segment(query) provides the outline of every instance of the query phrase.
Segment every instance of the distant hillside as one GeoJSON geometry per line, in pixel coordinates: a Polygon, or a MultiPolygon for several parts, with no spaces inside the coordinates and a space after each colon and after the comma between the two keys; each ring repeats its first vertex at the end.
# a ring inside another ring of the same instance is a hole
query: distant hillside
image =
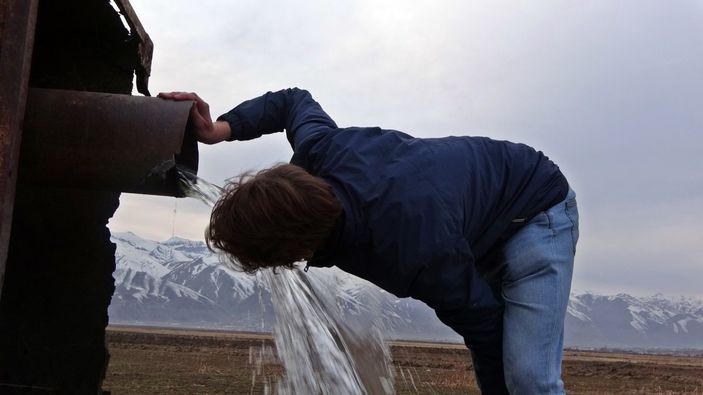
{"type": "MultiPolygon", "coordinates": [[[[145,240],[132,233],[114,233],[113,240],[117,245],[116,289],[109,311],[111,323],[261,331],[269,331],[274,320],[268,290],[257,277],[233,271],[220,264],[217,256],[209,251],[202,242],[173,238],[163,242],[145,240]]],[[[607,296],[590,293],[572,294],[567,314],[565,343],[567,347],[645,349],[703,349],[703,301],[683,298],[672,300],[659,295],[643,298],[623,294],[607,296]]],[[[335,286],[343,313],[356,320],[368,320],[382,313],[389,326],[388,338],[461,342],[461,338],[439,321],[427,306],[413,299],[399,299],[369,283],[335,269],[313,269],[314,275],[325,276],[327,282],[335,286]]]]}

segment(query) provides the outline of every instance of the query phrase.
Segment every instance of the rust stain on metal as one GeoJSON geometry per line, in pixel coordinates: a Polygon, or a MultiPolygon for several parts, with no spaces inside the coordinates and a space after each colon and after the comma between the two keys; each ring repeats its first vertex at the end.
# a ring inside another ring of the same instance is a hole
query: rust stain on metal
{"type": "Polygon", "coordinates": [[[31,88],[28,96],[21,164],[22,183],[91,189],[178,196],[180,191],[174,167],[179,164],[197,172],[197,142],[194,135],[187,130],[191,104],[147,97],[104,93],[31,88]]]}
{"type": "Polygon", "coordinates": [[[10,235],[15,194],[15,189],[19,152],[22,134],[22,128],[36,22],[38,0],[0,0],[0,294],[2,293],[8,244],[10,235]]]}

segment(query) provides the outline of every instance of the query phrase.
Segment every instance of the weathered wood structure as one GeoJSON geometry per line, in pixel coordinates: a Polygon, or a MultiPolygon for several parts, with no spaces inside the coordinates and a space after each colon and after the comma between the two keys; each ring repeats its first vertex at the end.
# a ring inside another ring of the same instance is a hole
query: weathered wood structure
{"type": "Polygon", "coordinates": [[[28,393],[91,394],[102,393],[101,385],[110,357],[105,342],[105,328],[108,322],[107,310],[114,288],[115,248],[106,225],[118,206],[120,191],[130,191],[176,195],[173,185],[153,185],[173,183],[173,178],[164,174],[148,185],[129,185],[131,178],[120,177],[122,171],[140,173],[152,159],[155,166],[172,166],[179,161],[197,169],[197,149],[195,141],[185,130],[190,104],[167,103],[156,99],[145,104],[122,96],[99,100],[75,91],[84,91],[131,95],[135,78],[138,91],[147,95],[151,60],[152,44],[127,0],[0,0],[0,393],[28,393]],[[152,123],[142,131],[136,108],[174,122],[152,123]],[[150,137],[164,144],[145,143],[143,151],[130,141],[150,137]],[[129,157],[148,160],[119,162],[119,148],[129,157]],[[137,118],[115,127],[115,115],[137,118]],[[120,140],[110,138],[126,128],[131,135],[120,140]],[[98,166],[88,154],[94,150],[102,160],[98,166]],[[105,115],[97,120],[81,116],[98,114],[100,109],[105,115]],[[106,122],[113,127],[108,132],[96,126],[106,122]],[[146,147],[168,151],[167,157],[146,147]]]}

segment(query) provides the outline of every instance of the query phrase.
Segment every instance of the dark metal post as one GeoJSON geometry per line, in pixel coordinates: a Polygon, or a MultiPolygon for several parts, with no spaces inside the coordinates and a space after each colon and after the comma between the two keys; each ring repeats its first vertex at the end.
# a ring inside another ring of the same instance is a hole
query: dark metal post
{"type": "MultiPolygon", "coordinates": [[[[112,142],[104,135],[90,147],[85,145],[91,130],[78,127],[73,131],[85,131],[84,140],[74,138],[75,147],[51,143],[45,132],[60,137],[62,131],[39,125],[32,131],[22,126],[27,88],[101,92],[130,95],[136,70],[139,92],[147,93],[147,78],[150,67],[151,43],[126,0],[117,0],[130,28],[125,26],[109,0],[0,0],[0,244],[7,259],[0,260],[5,278],[0,301],[0,393],[100,394],[109,358],[104,329],[108,323],[107,309],[114,289],[115,248],[106,225],[118,206],[120,190],[131,185],[132,180],[118,186],[98,183],[88,187],[36,183],[31,171],[42,171],[71,180],[70,175],[54,172],[65,163],[77,164],[77,152],[96,148],[131,147],[122,151],[125,160],[135,157],[144,136],[133,133],[130,125],[117,127],[130,136],[132,141],[112,142]],[[74,157],[55,158],[50,162],[38,157],[60,147],[74,157]],[[47,147],[32,146],[43,135],[47,147]],[[22,128],[22,158],[18,161],[22,128]]],[[[177,163],[186,147],[178,146],[165,155],[166,161],[177,163]]],[[[150,164],[141,162],[137,169],[124,164],[133,175],[141,174],[150,164]]],[[[178,104],[177,113],[186,114],[188,104],[178,104]]],[[[152,151],[157,162],[165,157],[152,151]]],[[[27,111],[39,107],[26,103],[27,111]]],[[[51,108],[41,114],[51,117],[51,108]]],[[[182,123],[187,116],[176,116],[182,123]]]]}
{"type": "Polygon", "coordinates": [[[16,178],[22,131],[21,127],[23,119],[31,61],[37,12],[37,0],[0,0],[0,295],[2,295],[7,254],[14,204],[16,178]]]}

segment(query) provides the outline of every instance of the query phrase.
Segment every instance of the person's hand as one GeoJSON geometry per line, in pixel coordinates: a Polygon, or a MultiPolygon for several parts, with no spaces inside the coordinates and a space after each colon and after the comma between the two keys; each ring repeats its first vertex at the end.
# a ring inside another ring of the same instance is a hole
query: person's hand
{"type": "Polygon", "coordinates": [[[195,93],[191,92],[160,92],[157,97],[170,100],[183,101],[192,101],[193,105],[190,113],[193,127],[198,141],[207,144],[216,144],[229,138],[231,134],[230,125],[226,122],[212,122],[208,104],[195,93]]]}

